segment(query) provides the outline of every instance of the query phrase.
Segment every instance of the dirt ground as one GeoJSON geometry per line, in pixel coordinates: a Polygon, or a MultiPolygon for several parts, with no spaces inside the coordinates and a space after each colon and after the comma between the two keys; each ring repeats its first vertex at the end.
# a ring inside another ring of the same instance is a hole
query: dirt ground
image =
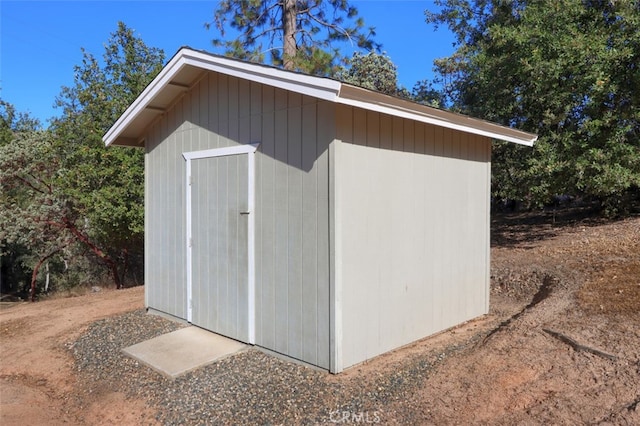
{"type": "Polygon", "coordinates": [[[90,323],[97,320],[143,307],[144,288],[139,287],[123,290],[105,290],[76,297],[62,298],[34,303],[26,302],[2,308],[0,314],[0,424],[7,426],[12,425],[112,424],[139,424],[152,410],[145,406],[144,402],[126,400],[122,394],[110,393],[100,395],[82,394],[79,390],[83,388],[74,373],[73,359],[68,348],[90,323]]]}
{"type": "MultiPolygon", "coordinates": [[[[390,423],[457,424],[640,424],[640,221],[639,217],[608,223],[574,214],[567,216],[518,214],[498,217],[492,224],[492,270],[491,313],[483,317],[373,360],[326,380],[358,383],[425,352],[441,351],[440,362],[427,374],[411,397],[391,402],[370,420],[390,423]],[[451,350],[464,342],[463,349],[451,350]]],[[[134,288],[120,291],[106,290],[77,297],[20,304],[0,309],[0,425],[115,424],[153,424],[155,410],[142,400],[133,399],[112,391],[89,393],[74,370],[73,359],[68,349],[88,325],[99,319],[141,308],[143,304],[143,288],[134,288]]]]}

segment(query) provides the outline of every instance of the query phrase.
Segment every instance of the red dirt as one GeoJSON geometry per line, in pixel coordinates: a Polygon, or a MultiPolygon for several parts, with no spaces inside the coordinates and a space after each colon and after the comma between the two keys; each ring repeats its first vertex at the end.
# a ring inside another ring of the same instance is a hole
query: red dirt
{"type": "MultiPolygon", "coordinates": [[[[640,231],[640,217],[612,223],[599,223],[589,219],[554,225],[550,218],[521,215],[500,218],[493,225],[491,314],[379,358],[326,380],[355,382],[365,380],[421,354],[442,351],[441,359],[421,382],[420,388],[407,399],[390,402],[380,409],[380,419],[385,423],[456,424],[640,424],[640,231]],[[446,349],[471,339],[472,343],[459,350],[446,349]],[[572,341],[581,346],[571,347],[572,341]]],[[[72,357],[66,349],[90,323],[101,318],[141,308],[143,304],[143,289],[107,290],[78,297],[20,304],[0,311],[0,338],[2,362],[0,369],[0,425],[45,424],[153,424],[155,410],[142,400],[128,399],[121,394],[108,391],[87,394],[74,369],[72,357]]]]}
{"type": "Polygon", "coordinates": [[[112,393],[87,395],[82,393],[73,369],[73,360],[67,349],[90,323],[102,318],[142,308],[144,291],[142,287],[123,290],[105,290],[76,297],[55,299],[34,303],[26,302],[2,309],[0,313],[0,353],[2,361],[0,367],[0,425],[114,424],[139,424],[141,419],[149,419],[153,411],[141,401],[127,401],[122,394],[112,393]]]}

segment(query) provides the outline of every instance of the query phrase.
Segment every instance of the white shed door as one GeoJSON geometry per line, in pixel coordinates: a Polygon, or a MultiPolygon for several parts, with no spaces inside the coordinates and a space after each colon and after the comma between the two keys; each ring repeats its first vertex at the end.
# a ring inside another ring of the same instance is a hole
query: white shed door
{"type": "Polygon", "coordinates": [[[249,189],[248,176],[248,155],[228,155],[191,160],[190,198],[191,228],[191,323],[220,334],[245,342],[250,340],[249,322],[250,314],[248,268],[248,193],[249,189]]]}

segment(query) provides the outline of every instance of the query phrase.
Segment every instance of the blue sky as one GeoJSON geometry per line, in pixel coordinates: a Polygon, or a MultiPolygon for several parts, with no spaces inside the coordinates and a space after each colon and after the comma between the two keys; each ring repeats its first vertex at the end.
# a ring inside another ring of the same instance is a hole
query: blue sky
{"type": "MultiPolygon", "coordinates": [[[[140,36],[147,45],[164,49],[167,61],[182,45],[214,52],[211,41],[218,34],[213,30],[206,30],[203,24],[211,19],[216,5],[216,1],[158,1],[154,0],[138,1],[14,1],[0,0],[0,97],[14,105],[18,111],[28,113],[44,122],[61,112],[52,107],[61,87],[73,84],[73,66],[82,63],[81,47],[100,58],[104,51],[103,45],[117,28],[117,22],[122,21],[140,36]]],[[[436,31],[424,22],[424,10],[435,8],[432,1],[359,0],[353,2],[368,26],[376,27],[378,41],[383,44],[383,49],[397,66],[400,83],[410,89],[419,80],[432,77],[432,63],[435,58],[447,56],[453,53],[452,36],[444,27],[436,31]]]]}

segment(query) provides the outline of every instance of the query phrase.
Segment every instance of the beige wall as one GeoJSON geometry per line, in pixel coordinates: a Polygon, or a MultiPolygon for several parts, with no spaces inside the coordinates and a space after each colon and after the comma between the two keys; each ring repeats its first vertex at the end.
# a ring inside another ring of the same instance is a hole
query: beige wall
{"type": "Polygon", "coordinates": [[[335,171],[336,193],[337,251],[342,256],[336,278],[342,305],[341,334],[342,350],[342,369],[485,313],[488,309],[490,141],[484,138],[342,106],[338,111],[338,141],[335,150],[335,171]]]}
{"type": "Polygon", "coordinates": [[[256,155],[255,241],[256,247],[256,345],[329,369],[329,227],[328,148],[335,135],[335,106],[317,99],[214,73],[207,73],[198,83],[172,106],[147,132],[146,149],[146,302],[148,307],[186,319],[185,161],[181,153],[257,142],[261,144],[256,155]]]}

